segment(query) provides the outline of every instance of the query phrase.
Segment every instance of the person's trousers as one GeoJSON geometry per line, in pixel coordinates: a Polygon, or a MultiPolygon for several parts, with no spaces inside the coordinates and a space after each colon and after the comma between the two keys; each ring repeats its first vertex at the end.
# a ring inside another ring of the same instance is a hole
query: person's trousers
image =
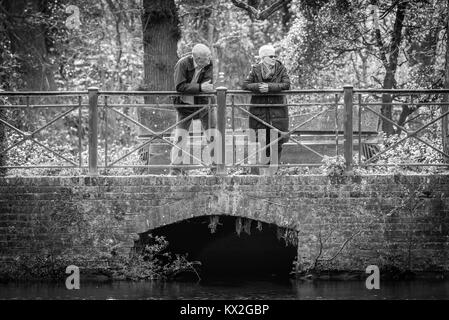
{"type": "MultiPolygon", "coordinates": [[[[265,122],[268,123],[279,130],[285,132],[289,130],[288,107],[272,107],[274,108],[251,107],[250,112],[255,116],[261,119],[265,122]]],[[[268,146],[273,141],[281,137],[280,132],[275,132],[272,138],[271,133],[273,129],[263,123],[258,119],[251,117],[249,119],[249,128],[256,131],[256,142],[260,143],[260,147],[268,146]],[[265,133],[262,137],[262,131],[259,132],[260,129],[265,129],[265,133]]],[[[280,164],[283,144],[288,141],[288,137],[283,137],[272,145],[277,149],[277,163],[280,164]]],[[[275,158],[268,161],[266,159],[271,157],[271,151],[269,146],[262,153],[264,156],[264,161],[258,163],[273,166],[275,158]]],[[[258,174],[260,170],[256,167],[252,167],[250,171],[253,174],[258,174]]]]}
{"type": "MultiPolygon", "coordinates": [[[[260,142],[259,143],[263,141],[264,142],[260,144],[261,149],[262,148],[267,145],[267,148],[261,153],[264,153],[266,159],[270,159],[267,163],[263,163],[268,166],[275,164],[271,161],[271,150],[270,146],[268,146],[271,142],[271,134],[270,130],[272,130],[271,128],[267,127],[265,127],[265,137],[261,137],[259,133],[256,128],[256,141],[256,142],[260,142]]],[[[282,146],[285,142],[281,138],[277,143],[273,143],[274,149],[277,149],[277,161],[276,165],[280,163],[282,151],[282,146]]],[[[260,169],[259,171],[259,167],[251,167],[250,172],[252,174],[259,175],[260,169]]],[[[273,139],[277,139],[281,137],[280,133],[276,133],[276,137],[273,139]]]]}
{"type": "MultiPolygon", "coordinates": [[[[176,164],[184,164],[186,158],[191,159],[191,156],[186,153],[190,153],[190,148],[186,149],[190,138],[189,131],[190,126],[193,120],[199,119],[201,122],[202,132],[206,132],[206,140],[208,144],[213,140],[213,136],[209,134],[208,129],[216,129],[216,112],[215,108],[206,109],[202,111],[194,117],[184,121],[181,121],[193,113],[192,111],[196,111],[201,108],[189,108],[189,112],[183,112],[180,107],[177,111],[177,121],[178,123],[176,127],[173,142],[177,147],[173,146],[171,152],[171,157],[172,173],[181,173],[181,167],[176,167],[176,164]]],[[[195,155],[197,159],[202,155],[195,155]]]]}

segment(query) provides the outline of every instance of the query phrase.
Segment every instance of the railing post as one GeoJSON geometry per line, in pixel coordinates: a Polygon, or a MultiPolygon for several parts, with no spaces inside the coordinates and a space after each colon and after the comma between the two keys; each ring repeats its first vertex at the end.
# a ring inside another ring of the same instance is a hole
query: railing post
{"type": "MultiPolygon", "coordinates": [[[[1,121],[0,123],[0,152],[2,152],[6,147],[6,142],[7,134],[5,126],[1,121]]],[[[0,176],[5,176],[7,171],[4,167],[3,169],[2,166],[6,166],[6,155],[4,154],[0,154],[0,176]]],[[[4,121],[6,121],[6,110],[2,108],[0,108],[0,119],[4,121]]],[[[2,99],[0,99],[0,107],[4,104],[2,99]]]]}
{"type": "Polygon", "coordinates": [[[226,99],[227,87],[221,86],[216,88],[217,100],[217,131],[218,139],[216,139],[215,152],[217,164],[217,175],[226,175],[225,151],[226,143],[226,99]]]}
{"type": "Polygon", "coordinates": [[[89,148],[89,175],[98,175],[98,164],[97,160],[98,150],[98,93],[99,89],[96,87],[88,87],[89,109],[89,132],[88,136],[89,148]]]}
{"type": "MultiPolygon", "coordinates": [[[[449,153],[449,116],[446,116],[441,119],[442,131],[442,144],[444,153],[449,153]]],[[[444,88],[449,90],[449,69],[447,66],[445,69],[445,77],[444,88]]],[[[446,66],[449,62],[449,37],[446,40],[446,51],[445,56],[446,66]]],[[[441,106],[441,115],[449,111],[449,104],[445,104],[441,106]]],[[[443,96],[443,102],[449,103],[449,93],[445,93],[443,96]]],[[[449,163],[449,157],[443,157],[445,163],[449,163]]],[[[449,29],[449,16],[447,13],[447,26],[449,29]]],[[[449,5],[447,11],[449,12],[449,5]]]]}
{"type": "MultiPolygon", "coordinates": [[[[442,131],[442,140],[443,152],[449,154],[449,117],[447,116],[446,116],[441,119],[442,131]]],[[[441,114],[443,114],[449,111],[449,94],[445,93],[443,97],[443,102],[448,103],[441,106],[441,114]]],[[[445,163],[449,163],[449,158],[445,157],[444,156],[444,161],[445,163]]]]}
{"type": "Polygon", "coordinates": [[[224,72],[219,72],[218,74],[218,78],[216,82],[217,86],[220,87],[224,87],[225,85],[224,72]]]}
{"type": "Polygon", "coordinates": [[[349,85],[344,85],[344,102],[345,106],[344,115],[343,122],[344,120],[344,155],[345,159],[346,171],[352,171],[353,145],[353,86],[349,85]]]}

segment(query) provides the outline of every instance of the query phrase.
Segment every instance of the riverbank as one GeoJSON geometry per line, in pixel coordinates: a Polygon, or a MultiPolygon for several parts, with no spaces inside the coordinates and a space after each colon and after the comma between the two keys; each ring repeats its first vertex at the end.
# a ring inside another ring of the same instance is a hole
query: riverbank
{"type": "MultiPolygon", "coordinates": [[[[363,271],[327,270],[325,271],[305,272],[287,275],[280,275],[268,277],[259,277],[243,274],[239,276],[216,276],[204,276],[185,269],[174,273],[150,277],[145,275],[155,272],[150,270],[140,270],[138,275],[136,269],[130,277],[130,269],[117,271],[117,266],[113,267],[91,268],[80,267],[80,280],[86,282],[94,284],[109,283],[120,281],[129,281],[133,282],[152,281],[198,283],[211,280],[214,281],[228,280],[234,278],[254,280],[266,279],[270,280],[275,279],[286,281],[302,281],[307,282],[320,281],[364,281],[371,275],[363,271]]],[[[46,268],[41,267],[31,273],[31,268],[21,269],[5,268],[3,264],[0,273],[0,283],[39,283],[43,282],[56,283],[62,283],[71,274],[66,272],[66,268],[59,265],[46,268]]],[[[387,281],[442,280],[449,280],[449,271],[416,271],[402,270],[390,267],[379,270],[379,279],[382,281],[387,281]]],[[[144,268],[141,264],[138,268],[144,268]]]]}

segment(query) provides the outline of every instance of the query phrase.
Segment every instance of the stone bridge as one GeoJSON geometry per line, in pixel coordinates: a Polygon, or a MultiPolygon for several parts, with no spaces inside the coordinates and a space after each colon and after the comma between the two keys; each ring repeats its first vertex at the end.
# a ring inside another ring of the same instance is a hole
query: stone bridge
{"type": "Polygon", "coordinates": [[[367,265],[389,266],[418,271],[449,271],[449,175],[376,175],[331,177],[318,175],[310,176],[192,176],[180,177],[154,176],[12,177],[0,177],[0,255],[4,263],[21,255],[62,255],[68,252],[80,255],[90,252],[109,255],[112,251],[124,255],[129,254],[141,234],[149,230],[202,216],[235,216],[274,224],[297,241],[298,269],[307,269],[318,261],[327,270],[365,270],[367,265]]]}

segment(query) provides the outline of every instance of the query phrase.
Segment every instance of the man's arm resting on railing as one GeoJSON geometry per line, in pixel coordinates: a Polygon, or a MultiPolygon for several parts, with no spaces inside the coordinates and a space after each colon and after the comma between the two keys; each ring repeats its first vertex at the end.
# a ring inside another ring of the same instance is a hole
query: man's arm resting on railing
{"type": "MultiPolygon", "coordinates": [[[[174,80],[176,91],[186,93],[198,93],[202,92],[200,83],[189,83],[187,80],[187,67],[181,64],[186,62],[179,61],[175,67],[174,76],[174,80]]],[[[208,82],[210,79],[211,83],[213,79],[213,67],[212,65],[206,69],[202,82],[208,82]]]]}
{"type": "Polygon", "coordinates": [[[201,84],[197,83],[188,83],[186,79],[185,75],[180,72],[177,73],[175,69],[175,77],[176,91],[186,93],[200,93],[201,91],[201,84]]]}

